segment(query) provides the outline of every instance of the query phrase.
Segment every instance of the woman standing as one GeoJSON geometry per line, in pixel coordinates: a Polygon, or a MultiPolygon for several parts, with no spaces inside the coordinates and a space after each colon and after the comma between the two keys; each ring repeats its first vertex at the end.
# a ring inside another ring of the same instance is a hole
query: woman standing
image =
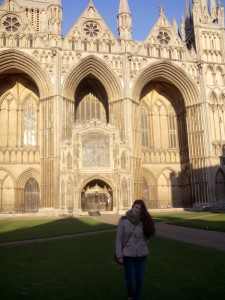
{"type": "Polygon", "coordinates": [[[120,218],[117,229],[116,244],[116,255],[119,261],[119,263],[124,265],[125,280],[128,296],[128,300],[139,300],[141,295],[142,288],[144,275],[144,270],[146,265],[147,259],[148,254],[149,254],[147,242],[155,233],[154,223],[151,216],[148,212],[145,204],[143,200],[135,200],[132,206],[132,210],[127,211],[126,215],[120,218]]]}

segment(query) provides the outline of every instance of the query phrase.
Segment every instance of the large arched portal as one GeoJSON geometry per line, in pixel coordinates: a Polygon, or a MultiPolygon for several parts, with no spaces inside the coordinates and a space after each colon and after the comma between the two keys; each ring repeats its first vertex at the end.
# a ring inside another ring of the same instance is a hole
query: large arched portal
{"type": "Polygon", "coordinates": [[[81,207],[83,212],[100,211],[112,211],[113,207],[113,193],[111,188],[108,184],[101,180],[93,180],[86,184],[81,193],[81,207]]]}
{"type": "MultiPolygon", "coordinates": [[[[141,160],[142,165],[149,172],[153,172],[157,178],[156,185],[156,203],[159,208],[178,207],[182,207],[184,204],[181,196],[182,182],[179,177],[181,177],[182,171],[189,163],[189,157],[185,107],[184,100],[178,89],[173,85],[165,80],[159,79],[148,83],[143,89],[140,98],[139,114],[140,118],[141,146],[142,155],[141,160]],[[180,174],[178,177],[170,176],[175,173],[180,174]],[[166,172],[164,168],[168,168],[170,171],[166,172]]],[[[152,198],[151,192],[145,183],[144,195],[148,195],[152,198]]],[[[191,197],[188,202],[191,203],[191,197]]]]}

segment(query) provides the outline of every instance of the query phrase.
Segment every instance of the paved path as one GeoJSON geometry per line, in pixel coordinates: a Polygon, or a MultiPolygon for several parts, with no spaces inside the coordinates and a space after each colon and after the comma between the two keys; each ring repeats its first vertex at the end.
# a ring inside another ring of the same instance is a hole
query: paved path
{"type": "Polygon", "coordinates": [[[207,247],[214,248],[216,249],[225,251],[225,233],[223,232],[210,231],[198,229],[189,228],[172,225],[167,224],[163,222],[157,222],[156,225],[156,234],[159,236],[181,241],[207,247]]]}
{"type": "MultiPolygon", "coordinates": [[[[172,225],[167,224],[164,222],[155,222],[156,230],[156,235],[168,238],[198,245],[208,247],[225,251],[225,232],[220,232],[205,230],[190,228],[172,225]]],[[[119,216],[117,215],[101,215],[98,219],[108,223],[115,224],[118,222],[119,216]]]]}
{"type": "MultiPolygon", "coordinates": [[[[221,232],[203,230],[177,226],[167,224],[163,222],[156,222],[156,235],[193,244],[225,251],[225,233],[221,232]]],[[[64,239],[73,238],[86,235],[100,234],[109,230],[93,232],[88,233],[76,234],[67,235],[55,237],[46,238],[31,240],[10,242],[0,243],[0,247],[17,245],[22,244],[27,244],[39,242],[64,239]]],[[[103,216],[93,217],[94,218],[100,220],[100,221],[112,224],[117,224],[120,216],[116,215],[101,215],[103,216]]],[[[115,229],[109,231],[114,231],[115,229]]]]}

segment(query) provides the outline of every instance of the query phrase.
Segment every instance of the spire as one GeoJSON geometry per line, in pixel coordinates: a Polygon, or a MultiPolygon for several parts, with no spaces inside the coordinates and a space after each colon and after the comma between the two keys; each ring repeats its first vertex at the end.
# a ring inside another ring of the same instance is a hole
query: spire
{"type": "Polygon", "coordinates": [[[118,17],[118,30],[119,36],[121,40],[131,40],[132,38],[132,17],[130,11],[129,5],[128,4],[128,0],[120,0],[120,2],[118,14],[117,19],[118,17]]]}
{"type": "Polygon", "coordinates": [[[161,16],[164,15],[164,7],[161,3],[158,7],[159,11],[159,15],[161,16]]]}
{"type": "Polygon", "coordinates": [[[94,7],[94,5],[93,0],[89,0],[88,8],[89,7],[94,7]]]}
{"type": "Polygon", "coordinates": [[[118,14],[124,13],[131,14],[130,11],[129,5],[128,4],[128,0],[120,0],[120,3],[119,10],[118,14]]]}
{"type": "Polygon", "coordinates": [[[202,8],[207,7],[208,9],[208,0],[201,0],[202,8]]]}
{"type": "Polygon", "coordinates": [[[216,4],[216,0],[210,0],[210,4],[211,14],[212,17],[216,17],[216,13],[217,9],[216,4]]]}
{"type": "Polygon", "coordinates": [[[190,18],[190,4],[189,0],[186,0],[186,10],[187,18],[190,18]]]}
{"type": "Polygon", "coordinates": [[[211,9],[214,8],[216,8],[216,0],[210,0],[211,4],[211,9]]]}
{"type": "Polygon", "coordinates": [[[177,22],[175,18],[173,18],[173,27],[176,33],[179,33],[177,22]]]}

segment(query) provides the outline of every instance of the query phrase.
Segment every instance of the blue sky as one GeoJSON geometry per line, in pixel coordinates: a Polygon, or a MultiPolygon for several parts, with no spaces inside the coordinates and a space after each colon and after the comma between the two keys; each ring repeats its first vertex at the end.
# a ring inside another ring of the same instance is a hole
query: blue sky
{"type": "MultiPolygon", "coordinates": [[[[182,13],[186,16],[186,0],[128,0],[130,8],[132,14],[133,24],[133,39],[138,40],[144,40],[154,25],[158,17],[159,13],[158,8],[160,4],[163,4],[166,17],[172,23],[174,17],[176,18],[179,28],[181,23],[182,13]]],[[[61,0],[63,8],[63,35],[64,37],[69,30],[82,13],[87,6],[90,0],[61,0]]],[[[93,0],[95,6],[112,31],[116,37],[118,37],[117,30],[117,16],[119,5],[120,0],[93,0]]]]}

